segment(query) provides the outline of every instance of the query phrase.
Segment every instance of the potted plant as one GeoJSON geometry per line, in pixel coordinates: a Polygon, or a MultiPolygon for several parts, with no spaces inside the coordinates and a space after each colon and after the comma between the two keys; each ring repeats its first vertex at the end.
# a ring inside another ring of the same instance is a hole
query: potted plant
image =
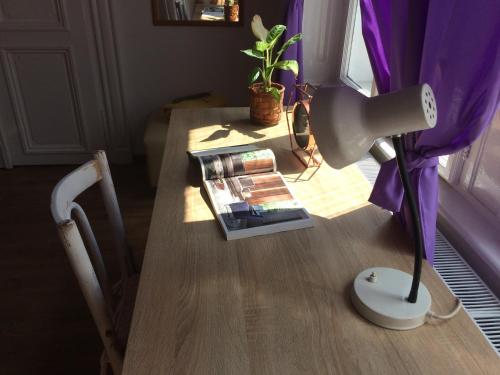
{"type": "Polygon", "coordinates": [[[229,22],[238,22],[239,20],[239,5],[237,1],[238,0],[225,0],[224,10],[225,20],[229,22]]]}
{"type": "Polygon", "coordinates": [[[279,40],[286,29],[285,25],[277,25],[268,30],[264,27],[260,16],[255,15],[251,23],[252,31],[257,40],[253,48],[240,51],[249,56],[261,60],[261,66],[255,67],[251,72],[248,79],[250,94],[250,114],[251,120],[255,123],[263,125],[274,125],[280,122],[282,111],[284,91],[284,85],[272,82],[272,75],[276,69],[292,71],[295,76],[298,76],[299,67],[297,61],[293,60],[280,60],[283,53],[292,45],[302,39],[302,34],[297,34],[292,37],[283,44],[276,54],[274,54],[274,49],[277,45],[279,40]]]}

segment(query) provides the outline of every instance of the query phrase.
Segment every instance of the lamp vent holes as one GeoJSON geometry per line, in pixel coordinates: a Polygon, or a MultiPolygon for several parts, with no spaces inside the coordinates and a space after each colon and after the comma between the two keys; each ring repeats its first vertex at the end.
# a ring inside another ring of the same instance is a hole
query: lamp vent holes
{"type": "Polygon", "coordinates": [[[432,94],[432,93],[427,90],[425,90],[423,100],[424,98],[424,106],[426,113],[427,117],[431,120],[434,120],[436,117],[436,111],[435,100],[432,94]]]}

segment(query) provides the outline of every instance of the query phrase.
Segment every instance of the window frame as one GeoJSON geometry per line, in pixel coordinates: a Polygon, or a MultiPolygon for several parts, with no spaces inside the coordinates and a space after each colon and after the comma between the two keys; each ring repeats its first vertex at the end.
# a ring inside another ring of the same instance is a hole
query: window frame
{"type": "Polygon", "coordinates": [[[346,22],[346,27],[344,37],[343,49],[340,72],[340,81],[358,91],[366,96],[374,96],[374,87],[376,91],[376,87],[373,82],[371,92],[370,92],[362,87],[353,79],[349,75],[349,65],[351,57],[352,48],[357,9],[359,5],[359,0],[351,0],[349,3],[346,22]]]}

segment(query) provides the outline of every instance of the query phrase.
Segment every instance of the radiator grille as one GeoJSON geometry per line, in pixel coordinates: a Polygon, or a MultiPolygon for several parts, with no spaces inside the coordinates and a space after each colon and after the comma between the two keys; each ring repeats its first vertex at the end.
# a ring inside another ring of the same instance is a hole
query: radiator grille
{"type": "Polygon", "coordinates": [[[500,302],[496,296],[492,293],[475,272],[445,238],[438,230],[436,238],[434,261],[434,268],[451,291],[461,300],[464,307],[467,312],[477,325],[498,354],[500,354],[500,302]]]}
{"type": "MultiPolygon", "coordinates": [[[[490,290],[475,272],[446,239],[441,232],[437,231],[435,249],[434,268],[437,273],[454,295],[460,299],[466,311],[475,323],[496,352],[500,355],[500,301],[490,290]]],[[[376,179],[380,167],[378,163],[370,154],[356,164],[369,182],[373,185],[376,179]]]]}

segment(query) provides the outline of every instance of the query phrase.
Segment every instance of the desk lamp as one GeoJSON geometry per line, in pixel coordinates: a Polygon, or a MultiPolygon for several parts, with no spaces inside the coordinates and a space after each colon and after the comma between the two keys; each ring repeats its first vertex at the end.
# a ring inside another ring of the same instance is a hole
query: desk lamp
{"type": "Polygon", "coordinates": [[[355,278],[352,293],[352,301],[357,311],[368,320],[382,327],[399,330],[412,329],[424,324],[431,307],[431,296],[424,284],[420,282],[423,252],[423,234],[418,209],[406,166],[402,136],[406,133],[433,128],[437,120],[436,102],[431,86],[424,84],[404,89],[399,91],[370,98],[366,97],[350,87],[346,86],[320,87],[316,92],[311,104],[311,121],[319,150],[325,161],[334,168],[340,169],[361,159],[369,150],[377,138],[392,136],[399,171],[412,217],[415,248],[415,256],[413,277],[406,273],[396,269],[377,267],[364,270],[355,278]]]}

